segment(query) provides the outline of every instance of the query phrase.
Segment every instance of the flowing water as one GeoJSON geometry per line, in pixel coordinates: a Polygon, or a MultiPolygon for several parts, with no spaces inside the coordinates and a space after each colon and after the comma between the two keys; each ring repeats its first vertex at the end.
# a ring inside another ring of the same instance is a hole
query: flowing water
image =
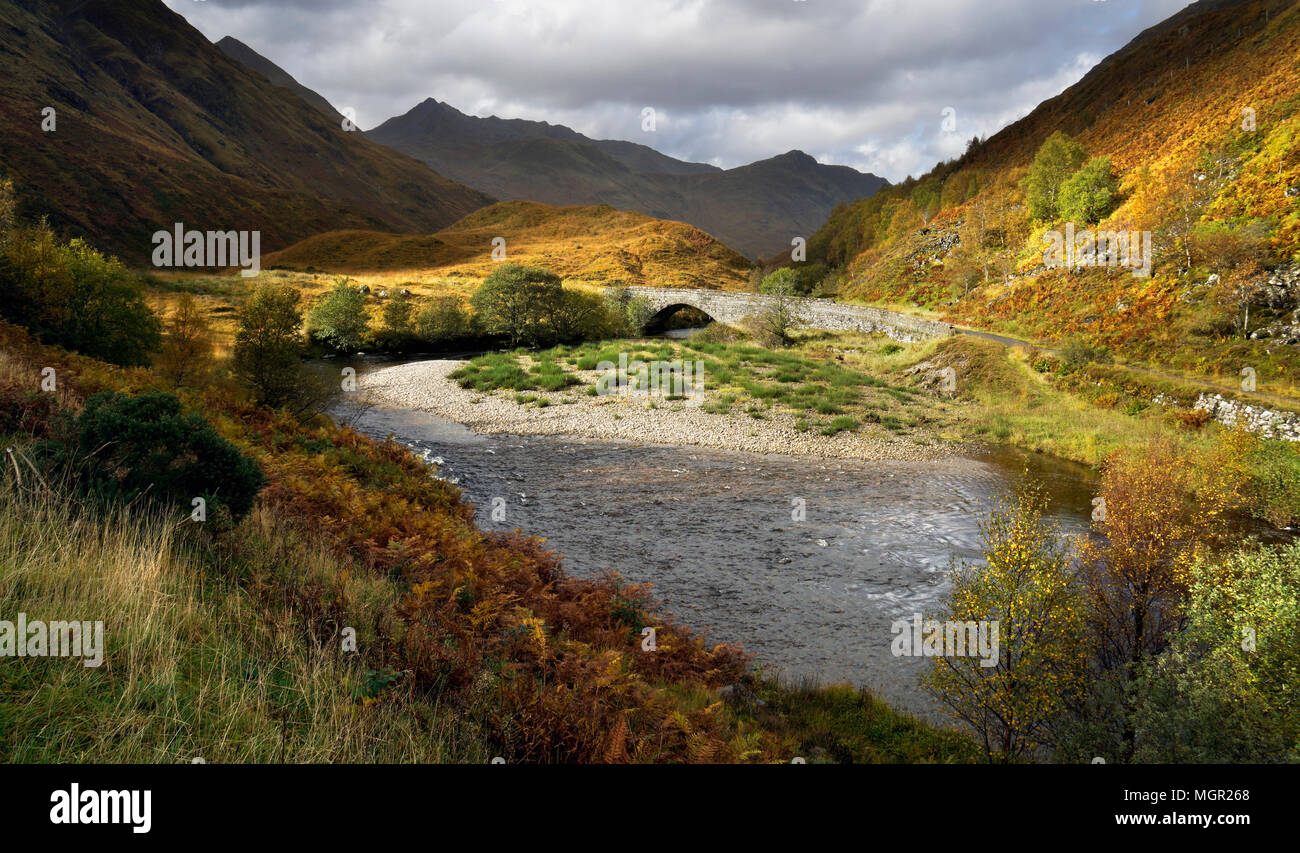
{"type": "Polygon", "coordinates": [[[1043,480],[1051,497],[1050,512],[1068,534],[1086,529],[1094,483],[1087,468],[1008,451],[924,463],[844,461],[535,436],[481,435],[425,412],[374,408],[353,419],[353,427],[380,440],[392,435],[438,466],[439,475],[458,484],[478,509],[478,523],[485,529],[518,529],[545,538],[573,575],[593,577],[614,569],[630,582],[653,584],[654,596],[674,618],[716,642],[736,642],[780,676],[868,686],[893,705],[934,717],[938,708],[916,683],[928,659],[893,656],[891,623],[939,608],[948,586],[945,575],[953,560],[978,559],[979,522],[1029,470],[1043,480]],[[494,520],[493,507],[504,508],[504,520],[494,520]]]}

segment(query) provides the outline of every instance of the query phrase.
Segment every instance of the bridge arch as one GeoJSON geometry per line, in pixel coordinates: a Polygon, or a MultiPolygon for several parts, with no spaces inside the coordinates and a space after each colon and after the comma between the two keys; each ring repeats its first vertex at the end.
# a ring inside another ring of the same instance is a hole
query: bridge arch
{"type": "MultiPolygon", "coordinates": [[[[800,298],[794,300],[802,325],[813,328],[883,334],[900,341],[916,341],[945,337],[958,331],[949,324],[873,307],[847,304],[826,299],[800,298]]],[[[750,293],[701,288],[664,288],[633,286],[626,289],[631,295],[645,299],[659,321],[684,306],[697,309],[717,322],[734,326],[759,313],[772,301],[770,296],[750,293]]]]}
{"type": "Polygon", "coordinates": [[[718,322],[716,318],[707,310],[689,301],[679,300],[658,308],[642,329],[647,333],[652,333],[661,331],[665,328],[670,317],[683,310],[692,310],[704,316],[710,322],[718,322]]]}

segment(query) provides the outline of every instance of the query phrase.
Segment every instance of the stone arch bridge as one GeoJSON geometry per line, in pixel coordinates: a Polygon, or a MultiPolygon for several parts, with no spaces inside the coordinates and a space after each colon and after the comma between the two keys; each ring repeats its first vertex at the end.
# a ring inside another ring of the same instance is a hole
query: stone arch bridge
{"type": "MultiPolygon", "coordinates": [[[[958,331],[949,324],[924,319],[882,309],[845,304],[826,299],[798,298],[793,301],[804,326],[819,329],[883,334],[900,341],[915,342],[954,334],[958,331]]],[[[654,328],[683,307],[696,308],[716,321],[729,325],[738,325],[746,318],[760,313],[773,297],[751,293],[701,289],[638,287],[627,287],[628,294],[646,299],[656,313],[646,328],[654,328]]]]}

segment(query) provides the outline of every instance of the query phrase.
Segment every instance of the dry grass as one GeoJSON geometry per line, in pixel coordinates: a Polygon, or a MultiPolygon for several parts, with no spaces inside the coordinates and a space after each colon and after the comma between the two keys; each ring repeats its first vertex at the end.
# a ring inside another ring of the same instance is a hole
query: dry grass
{"type": "MultiPolygon", "coordinates": [[[[224,573],[266,571],[255,554],[223,561],[158,515],[125,509],[102,511],[18,492],[8,477],[0,504],[0,598],[7,604],[3,618],[102,620],[106,650],[104,665],[92,669],[71,658],[10,658],[0,670],[4,694],[0,754],[5,761],[74,763],[163,762],[380,762],[485,760],[475,744],[458,736],[453,717],[420,708],[398,689],[369,705],[356,702],[367,672],[357,657],[314,643],[304,622],[286,606],[255,598],[224,573]]],[[[306,545],[262,514],[245,521],[241,538],[277,561],[277,571],[304,584],[339,575],[339,566],[325,551],[306,545]]],[[[396,596],[387,581],[368,580],[347,590],[359,617],[396,596]]]]}
{"type": "Polygon", "coordinates": [[[745,289],[749,264],[744,258],[695,227],[605,206],[557,207],[530,202],[507,202],[483,209],[432,235],[408,235],[361,231],[338,231],[317,235],[264,258],[264,265],[306,271],[387,276],[388,281],[425,282],[442,278],[469,279],[476,285],[500,263],[492,258],[494,238],[505,239],[506,260],[547,267],[565,279],[600,284],[619,282],[630,285],[745,289]]]}

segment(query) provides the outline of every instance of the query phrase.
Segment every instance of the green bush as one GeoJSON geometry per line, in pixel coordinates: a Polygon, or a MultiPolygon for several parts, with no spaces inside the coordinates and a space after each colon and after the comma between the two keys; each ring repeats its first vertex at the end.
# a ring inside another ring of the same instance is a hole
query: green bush
{"type": "Polygon", "coordinates": [[[147,365],[161,342],[161,323],[145,302],[142,279],[128,271],[117,259],[105,256],[80,239],[61,244],[45,222],[33,228],[0,231],[0,290],[6,297],[0,300],[0,317],[33,330],[45,342],[123,366],[147,365]]]}
{"type": "Polygon", "coordinates": [[[233,370],[236,376],[251,388],[257,402],[274,407],[288,404],[301,397],[304,372],[300,361],[302,316],[299,308],[300,292],[289,284],[264,284],[258,286],[242,308],[233,351],[233,370]]]}
{"type": "Polygon", "coordinates": [[[234,520],[248,513],[265,480],[256,462],[218,434],[201,415],[184,413],[180,401],[171,394],[156,392],[134,397],[103,391],[88,399],[82,412],[74,418],[67,415],[53,437],[40,443],[36,451],[53,473],[66,468],[78,486],[101,499],[126,501],[138,499],[176,507],[188,515],[195,497],[205,498],[209,513],[223,506],[234,520]]]}
{"type": "Polygon", "coordinates": [[[615,336],[626,337],[641,334],[655,313],[650,303],[646,298],[632,295],[625,286],[614,286],[607,289],[604,298],[614,329],[615,336]]]}
{"type": "Polygon", "coordinates": [[[427,343],[438,344],[470,338],[474,334],[473,321],[461,298],[454,296],[441,296],[431,299],[416,315],[414,324],[416,337],[427,343]]]}
{"type": "Polygon", "coordinates": [[[1030,215],[1036,219],[1049,222],[1056,221],[1060,216],[1060,196],[1063,185],[1085,162],[1087,155],[1082,145],[1063,132],[1057,131],[1045,141],[1038,151],[1022,183],[1030,215]]]}
{"type": "Polygon", "coordinates": [[[1062,345],[1060,352],[1060,358],[1064,367],[1071,370],[1092,363],[1104,364],[1112,361],[1109,351],[1104,347],[1092,344],[1080,338],[1071,338],[1062,345]]]}
{"type": "Polygon", "coordinates": [[[394,339],[408,338],[413,335],[414,329],[413,317],[415,305],[410,296],[399,292],[386,302],[381,310],[381,315],[384,333],[394,339]]]}
{"type": "MultiPolygon", "coordinates": [[[[319,341],[335,351],[353,353],[359,350],[364,344],[369,326],[365,295],[345,278],[337,280],[335,287],[323,295],[308,317],[309,334],[315,340],[319,341]]],[[[406,310],[409,316],[409,302],[406,310]]]]}
{"type": "Polygon", "coordinates": [[[1242,550],[1220,566],[1201,564],[1195,570],[1185,628],[1173,638],[1169,648],[1143,668],[1134,687],[1135,761],[1193,763],[1300,762],[1300,705],[1294,701],[1295,686],[1300,676],[1300,647],[1295,642],[1295,626],[1300,623],[1300,545],[1292,544],[1274,549],[1242,550]]]}
{"type": "Polygon", "coordinates": [[[1064,182],[1060,190],[1059,205],[1061,216],[1080,224],[1097,223],[1113,210],[1118,190],[1109,157],[1094,157],[1064,182]]]}
{"type": "Polygon", "coordinates": [[[541,345],[556,338],[551,315],[563,300],[564,293],[560,277],[547,270],[515,263],[509,263],[494,270],[470,299],[476,314],[488,334],[504,336],[512,347],[541,345]]]}

